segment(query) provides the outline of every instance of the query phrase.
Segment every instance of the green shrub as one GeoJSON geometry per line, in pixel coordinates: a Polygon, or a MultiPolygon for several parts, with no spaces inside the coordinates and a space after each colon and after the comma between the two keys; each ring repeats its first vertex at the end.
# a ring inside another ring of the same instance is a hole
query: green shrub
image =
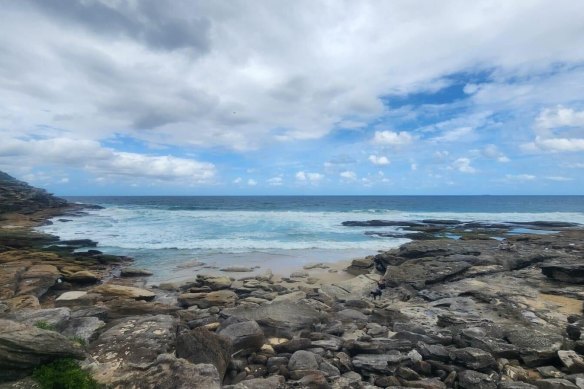
{"type": "Polygon", "coordinates": [[[99,389],[99,386],[87,372],[81,369],[77,361],[70,359],[60,359],[41,366],[34,371],[33,377],[40,385],[42,389],[99,389]]]}
{"type": "Polygon", "coordinates": [[[80,346],[85,347],[87,346],[87,344],[86,340],[78,336],[73,336],[68,338],[72,340],[72,341],[78,343],[80,346]]]}
{"type": "Polygon", "coordinates": [[[35,323],[34,326],[40,329],[52,331],[56,331],[56,327],[53,325],[44,321],[39,321],[35,323]]]}

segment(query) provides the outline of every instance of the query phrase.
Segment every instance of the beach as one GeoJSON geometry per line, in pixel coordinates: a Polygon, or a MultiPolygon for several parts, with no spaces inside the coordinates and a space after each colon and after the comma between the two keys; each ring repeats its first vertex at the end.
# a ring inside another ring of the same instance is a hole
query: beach
{"type": "MultiPolygon", "coordinates": [[[[269,261],[257,268],[241,261],[230,261],[210,269],[196,257],[173,268],[174,276],[157,276],[155,267],[142,268],[139,259],[100,251],[100,243],[85,234],[67,240],[38,231],[60,220],[81,220],[101,212],[100,208],[49,199],[42,207],[13,205],[14,211],[3,213],[0,231],[0,376],[2,388],[36,387],[30,375],[38,366],[63,358],[74,358],[97,383],[117,388],[350,388],[403,387],[426,388],[518,388],[577,387],[582,384],[584,341],[580,339],[582,326],[584,229],[577,221],[480,221],[445,219],[380,220],[376,218],[344,220],[342,227],[387,234],[389,238],[409,234],[405,244],[354,259],[298,262],[288,268],[279,268],[269,261]]],[[[13,183],[19,194],[32,188],[13,183]]]]}

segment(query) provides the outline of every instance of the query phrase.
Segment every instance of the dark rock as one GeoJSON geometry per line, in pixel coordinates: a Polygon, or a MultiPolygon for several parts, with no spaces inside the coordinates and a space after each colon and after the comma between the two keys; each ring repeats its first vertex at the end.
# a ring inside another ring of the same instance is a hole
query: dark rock
{"type": "Polygon", "coordinates": [[[579,354],[572,350],[559,350],[558,353],[558,357],[565,368],[571,373],[584,373],[584,359],[579,354]]]}
{"type": "Polygon", "coordinates": [[[505,335],[508,341],[516,346],[520,348],[520,356],[524,363],[529,367],[535,367],[548,364],[557,358],[557,353],[561,348],[563,344],[563,337],[559,335],[544,333],[540,331],[523,328],[507,330],[505,335]]]}
{"type": "Polygon", "coordinates": [[[219,331],[219,334],[224,336],[231,340],[234,353],[244,355],[249,354],[260,349],[265,342],[264,333],[256,321],[246,321],[232,324],[219,331]]]}
{"type": "Polygon", "coordinates": [[[60,358],[72,358],[83,359],[84,353],[79,345],[57,332],[45,330],[12,321],[0,319],[0,382],[8,380],[20,378],[30,373],[32,369],[44,363],[47,363],[60,358]]]}
{"type": "Polygon", "coordinates": [[[312,340],[305,338],[295,338],[286,342],[278,344],[273,346],[274,350],[278,353],[294,353],[295,351],[309,349],[312,345],[312,340]]]}
{"type": "Polygon", "coordinates": [[[571,382],[567,380],[563,379],[545,379],[541,380],[534,381],[535,386],[539,389],[578,389],[579,387],[571,382]]]}
{"type": "Polygon", "coordinates": [[[491,375],[480,373],[476,371],[470,370],[464,370],[458,374],[459,376],[459,387],[463,389],[497,389],[497,379],[496,375],[491,375]]]}
{"type": "Polygon", "coordinates": [[[396,351],[385,354],[360,354],[355,356],[352,360],[353,367],[362,374],[369,375],[372,373],[377,374],[391,374],[393,369],[390,369],[390,365],[396,365],[403,360],[406,359],[404,355],[396,351]]]}
{"type": "Polygon", "coordinates": [[[288,368],[290,371],[299,370],[318,370],[319,366],[317,356],[313,353],[308,351],[302,350],[298,350],[291,356],[288,364],[288,368]]]}
{"type": "Polygon", "coordinates": [[[457,262],[444,262],[431,259],[416,259],[404,263],[398,266],[388,266],[384,278],[387,286],[394,287],[406,283],[420,288],[426,285],[444,281],[449,277],[453,276],[462,272],[472,266],[465,261],[457,262]]]}
{"type": "Polygon", "coordinates": [[[231,354],[232,350],[230,340],[226,337],[212,333],[204,328],[195,328],[194,330],[180,334],[177,338],[176,347],[176,357],[183,358],[194,364],[207,363],[214,365],[217,369],[219,376],[223,379],[229,363],[231,359],[231,354]]]}
{"type": "Polygon", "coordinates": [[[88,344],[92,340],[95,338],[97,331],[105,326],[105,322],[96,317],[81,317],[77,318],[71,318],[67,323],[65,328],[61,333],[66,336],[70,338],[74,338],[81,339],[88,344]]]}
{"type": "Polygon", "coordinates": [[[467,348],[457,349],[451,351],[450,353],[451,357],[455,362],[473,370],[482,370],[494,367],[496,366],[496,362],[492,355],[480,349],[468,347],[467,348]]]}
{"type": "Polygon", "coordinates": [[[28,309],[4,314],[0,314],[0,318],[14,321],[33,326],[38,323],[42,322],[54,327],[56,330],[60,331],[64,329],[71,316],[70,308],[61,308],[35,309],[34,310],[28,309]]]}
{"type": "Polygon", "coordinates": [[[153,273],[149,271],[142,269],[135,268],[129,267],[125,267],[127,268],[123,268],[120,272],[120,276],[123,277],[140,277],[151,276],[153,273]]]}
{"type": "Polygon", "coordinates": [[[542,273],[548,277],[559,281],[577,284],[584,284],[584,265],[580,264],[547,264],[541,266],[542,273]]]}

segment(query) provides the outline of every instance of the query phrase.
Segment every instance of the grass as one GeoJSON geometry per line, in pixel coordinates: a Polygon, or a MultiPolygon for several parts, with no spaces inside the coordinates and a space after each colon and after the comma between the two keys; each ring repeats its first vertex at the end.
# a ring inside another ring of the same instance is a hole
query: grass
{"type": "Polygon", "coordinates": [[[77,361],[70,359],[59,359],[47,364],[43,365],[36,369],[33,374],[33,378],[38,382],[42,389],[99,389],[100,387],[94,379],[85,371],[81,369],[77,361]]]}
{"type": "Polygon", "coordinates": [[[40,329],[52,331],[57,331],[56,327],[53,325],[44,321],[38,321],[33,325],[36,327],[40,329]]]}

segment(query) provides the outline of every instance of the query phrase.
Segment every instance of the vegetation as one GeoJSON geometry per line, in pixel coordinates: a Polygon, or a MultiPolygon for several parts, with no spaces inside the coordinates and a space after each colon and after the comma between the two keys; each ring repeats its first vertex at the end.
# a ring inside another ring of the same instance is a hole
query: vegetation
{"type": "Polygon", "coordinates": [[[87,372],[81,369],[77,361],[70,359],[59,359],[36,369],[33,374],[33,378],[38,382],[42,389],[99,389],[100,387],[87,372]]]}
{"type": "Polygon", "coordinates": [[[53,325],[44,321],[38,321],[33,325],[36,327],[40,329],[52,331],[57,331],[56,327],[53,325]]]}

